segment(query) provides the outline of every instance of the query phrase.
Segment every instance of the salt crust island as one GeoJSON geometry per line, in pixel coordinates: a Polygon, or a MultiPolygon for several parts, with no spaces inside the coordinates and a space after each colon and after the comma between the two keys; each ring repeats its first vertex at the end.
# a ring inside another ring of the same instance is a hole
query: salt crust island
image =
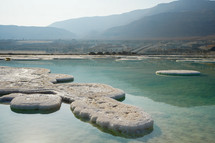
{"type": "Polygon", "coordinates": [[[141,109],[137,107],[125,104],[119,101],[125,99],[125,93],[121,90],[104,84],[94,83],[60,83],[63,82],[68,82],[74,80],[73,76],[62,74],[51,74],[50,70],[41,68],[30,68],[0,67],[0,103],[5,104],[10,104],[11,110],[17,113],[26,113],[24,114],[40,113],[44,114],[54,112],[60,109],[62,102],[71,104],[71,110],[77,118],[90,123],[105,132],[110,133],[113,135],[129,138],[135,138],[143,136],[150,133],[153,129],[153,121],[150,115],[145,112],[141,109]]]}
{"type": "Polygon", "coordinates": [[[181,76],[197,76],[201,74],[199,71],[189,70],[159,70],[161,71],[156,71],[156,74],[159,75],[166,75],[181,76]]]}

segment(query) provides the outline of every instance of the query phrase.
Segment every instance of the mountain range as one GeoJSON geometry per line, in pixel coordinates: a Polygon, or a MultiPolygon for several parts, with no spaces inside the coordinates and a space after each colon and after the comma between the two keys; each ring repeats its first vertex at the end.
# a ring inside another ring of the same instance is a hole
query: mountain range
{"type": "Polygon", "coordinates": [[[107,16],[85,17],[72,19],[61,21],[56,22],[46,27],[28,27],[20,26],[0,25],[0,39],[71,39],[75,38],[80,39],[133,39],[168,38],[174,38],[204,36],[208,36],[215,35],[215,1],[205,0],[179,0],[174,2],[160,4],[152,8],[146,9],[142,9],[120,14],[107,16]]]}
{"type": "Polygon", "coordinates": [[[42,27],[24,26],[6,25],[0,25],[0,39],[23,39],[27,40],[32,39],[40,39],[38,40],[45,39],[47,40],[52,39],[71,39],[75,38],[75,34],[72,33],[72,32],[62,29],[51,27],[42,27]]]}
{"type": "Polygon", "coordinates": [[[180,0],[169,3],[160,4],[152,8],[140,10],[137,10],[130,12],[117,15],[113,15],[100,17],[89,17],[73,19],[57,22],[50,25],[52,27],[62,28],[72,32],[82,38],[97,39],[101,38],[104,39],[140,39],[145,38],[178,37],[186,37],[199,36],[214,35],[215,31],[214,26],[215,28],[215,2],[207,0],[180,0]]]}

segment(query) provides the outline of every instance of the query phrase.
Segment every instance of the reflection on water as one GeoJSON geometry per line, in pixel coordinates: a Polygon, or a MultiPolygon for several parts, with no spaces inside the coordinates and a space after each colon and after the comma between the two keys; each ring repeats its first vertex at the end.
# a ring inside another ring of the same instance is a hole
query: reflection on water
{"type": "Polygon", "coordinates": [[[97,143],[101,142],[126,143],[136,143],[140,142],[155,143],[163,143],[170,142],[179,143],[183,142],[190,143],[214,142],[215,124],[214,126],[215,117],[214,113],[215,107],[215,65],[211,63],[209,64],[187,63],[156,59],[154,60],[146,59],[139,61],[116,61],[113,59],[98,59],[96,60],[65,60],[43,61],[12,61],[10,62],[0,61],[1,66],[37,67],[49,68],[54,73],[62,73],[74,75],[76,82],[105,83],[124,90],[128,93],[124,102],[125,103],[137,106],[142,108],[151,115],[155,122],[154,129],[152,133],[141,138],[133,139],[127,139],[110,135],[100,131],[91,125],[76,119],[70,110],[69,104],[63,104],[59,111],[47,115],[41,114],[17,114],[11,111],[8,105],[0,105],[0,111],[1,115],[0,122],[0,143],[9,142],[38,142],[42,143],[61,142],[69,143],[74,142],[82,142],[97,143]],[[166,69],[183,69],[196,70],[201,72],[202,76],[186,77],[158,76],[154,73],[158,70],[164,70],[166,69]]]}
{"type": "Polygon", "coordinates": [[[10,110],[16,113],[23,114],[50,114],[55,112],[59,110],[61,109],[55,109],[51,110],[43,111],[37,109],[33,110],[22,110],[10,108],[12,109],[10,110]]]}
{"type": "Polygon", "coordinates": [[[124,82],[126,82],[130,85],[135,85],[135,89],[132,91],[126,91],[134,95],[146,96],[156,101],[162,102],[176,106],[187,107],[197,106],[214,105],[215,103],[215,94],[214,96],[215,90],[214,88],[215,84],[215,71],[206,65],[192,64],[183,63],[177,64],[173,61],[151,61],[147,62],[137,62],[138,67],[135,68],[131,63],[126,63],[126,69],[122,72],[127,76],[123,76],[121,72],[118,75],[114,74],[115,77],[111,76],[114,78],[118,78],[124,82]],[[159,76],[155,75],[155,71],[164,69],[188,69],[197,70],[203,73],[201,76],[193,76],[189,77],[189,76],[184,77],[172,76],[159,76]]]}
{"type": "Polygon", "coordinates": [[[115,86],[124,89],[128,93],[139,96],[145,96],[150,98],[155,101],[162,102],[176,106],[185,107],[213,105],[215,104],[214,88],[215,84],[215,71],[212,65],[209,66],[204,64],[188,63],[176,63],[175,61],[159,60],[150,60],[150,59],[139,61],[122,61],[116,62],[113,60],[98,59],[96,60],[90,60],[92,61],[84,60],[62,61],[55,61],[51,63],[58,67],[57,72],[55,68],[54,71],[59,73],[63,71],[65,73],[74,74],[76,82],[101,82],[115,86]],[[158,70],[164,70],[166,69],[182,69],[197,70],[202,72],[202,75],[197,77],[178,77],[158,76],[154,74],[158,70]],[[132,85],[133,89],[128,87],[132,85]],[[61,64],[63,61],[63,65],[61,64]]]}

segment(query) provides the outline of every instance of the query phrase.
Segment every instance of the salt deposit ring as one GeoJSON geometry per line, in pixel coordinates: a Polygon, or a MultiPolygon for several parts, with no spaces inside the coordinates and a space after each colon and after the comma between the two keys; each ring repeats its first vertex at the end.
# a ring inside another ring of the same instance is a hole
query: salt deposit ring
{"type": "Polygon", "coordinates": [[[33,94],[25,96],[20,96],[16,97],[11,101],[10,106],[13,111],[18,112],[29,112],[33,111],[40,112],[52,112],[56,111],[60,108],[62,100],[61,97],[55,95],[47,94],[33,94]]]}
{"type": "Polygon", "coordinates": [[[202,74],[198,71],[190,70],[159,70],[161,71],[156,71],[156,74],[159,75],[168,75],[183,76],[194,76],[202,74]]]}
{"type": "Polygon", "coordinates": [[[72,75],[60,74],[49,74],[48,77],[49,77],[51,82],[54,83],[59,83],[70,82],[74,81],[74,77],[72,75]]]}

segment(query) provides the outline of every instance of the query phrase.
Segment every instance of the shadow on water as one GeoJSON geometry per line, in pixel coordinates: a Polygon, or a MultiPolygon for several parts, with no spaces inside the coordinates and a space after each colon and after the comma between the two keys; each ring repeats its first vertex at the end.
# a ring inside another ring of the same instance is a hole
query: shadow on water
{"type": "MultiPolygon", "coordinates": [[[[206,105],[214,105],[215,103],[214,88],[213,88],[215,84],[212,82],[215,80],[210,80],[210,77],[206,76],[194,77],[171,77],[165,76],[167,77],[156,77],[155,82],[153,85],[149,84],[138,88],[142,88],[143,96],[150,98],[155,101],[162,102],[172,105],[182,107],[205,106],[206,105]]],[[[140,92],[135,95],[141,95],[141,90],[140,92]]]]}
{"type": "Polygon", "coordinates": [[[215,105],[215,73],[213,66],[208,66],[207,64],[185,63],[176,63],[175,61],[167,60],[149,60],[145,61],[130,62],[122,61],[120,66],[114,68],[115,74],[107,73],[106,72],[106,76],[111,77],[109,78],[120,80],[124,84],[123,87],[128,85],[128,88],[123,88],[127,93],[138,96],[145,96],[155,101],[181,107],[191,107],[198,106],[215,105]],[[179,69],[196,70],[202,73],[200,76],[159,76],[154,73],[158,70],[164,70],[167,69],[179,69]]]}
{"type": "Polygon", "coordinates": [[[134,139],[141,138],[153,132],[154,129],[148,129],[144,132],[139,134],[133,135],[126,134],[124,133],[111,130],[104,128],[101,127],[95,124],[91,123],[92,125],[101,131],[105,133],[112,134],[110,135],[122,137],[128,139],[134,139]]]}
{"type": "MultiPolygon", "coordinates": [[[[111,135],[125,138],[126,139],[135,139],[142,138],[150,134],[154,131],[154,126],[153,128],[145,129],[145,131],[143,132],[141,132],[137,134],[129,134],[121,132],[116,130],[112,130],[107,128],[102,127],[93,122],[91,122],[90,123],[89,118],[81,118],[78,116],[77,116],[74,114],[75,117],[80,120],[86,123],[88,123],[95,127],[101,131],[105,133],[111,134],[111,135]]],[[[156,134],[153,135],[157,135],[155,136],[160,135],[161,132],[159,132],[161,131],[156,129],[160,129],[156,127],[158,126],[155,126],[156,130],[156,134]]],[[[148,137],[148,139],[150,138],[152,137],[148,137]]]]}
{"type": "MultiPolygon", "coordinates": [[[[141,142],[146,142],[150,140],[151,139],[160,137],[162,134],[161,129],[156,125],[154,125],[154,127],[152,131],[147,134],[137,137],[132,137],[128,138],[130,137],[119,136],[119,138],[115,138],[115,140],[119,142],[128,143],[135,140],[141,142]]],[[[105,140],[107,140],[111,137],[104,135],[102,135],[102,138],[105,140]]],[[[108,133],[110,132],[105,132],[102,130],[100,131],[103,131],[104,133],[108,133]]],[[[116,135],[110,134],[114,136],[116,135]]]]}
{"type": "Polygon", "coordinates": [[[58,111],[59,110],[61,109],[46,110],[22,110],[11,108],[10,107],[11,111],[12,111],[16,113],[23,114],[50,114],[58,111]]]}
{"type": "Polygon", "coordinates": [[[160,128],[155,124],[154,123],[154,128],[152,133],[148,135],[141,138],[137,138],[138,141],[146,142],[151,139],[156,138],[162,135],[162,132],[160,128]]]}

